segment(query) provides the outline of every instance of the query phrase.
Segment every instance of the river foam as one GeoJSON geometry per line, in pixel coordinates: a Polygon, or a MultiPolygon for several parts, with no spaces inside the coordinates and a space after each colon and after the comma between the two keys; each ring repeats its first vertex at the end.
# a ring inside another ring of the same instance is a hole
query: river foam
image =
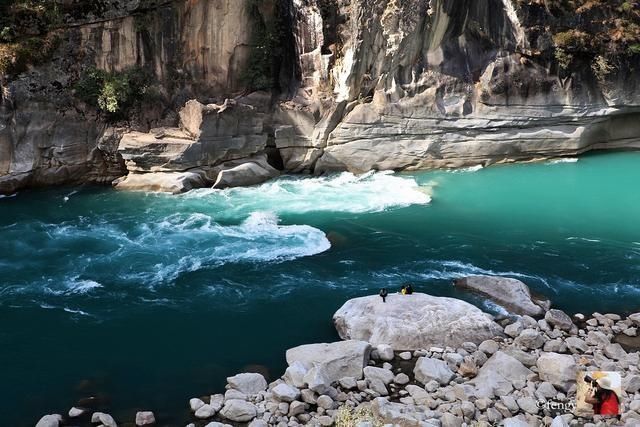
{"type": "Polygon", "coordinates": [[[431,200],[428,187],[421,187],[412,177],[393,174],[393,172],[371,172],[361,175],[346,172],[324,177],[301,177],[285,176],[254,187],[245,187],[222,190],[206,189],[195,190],[178,197],[186,201],[201,199],[209,201],[224,209],[229,214],[236,215],[241,212],[269,210],[281,214],[301,214],[313,212],[339,212],[354,213],[377,212],[414,205],[428,204],[431,200]]]}

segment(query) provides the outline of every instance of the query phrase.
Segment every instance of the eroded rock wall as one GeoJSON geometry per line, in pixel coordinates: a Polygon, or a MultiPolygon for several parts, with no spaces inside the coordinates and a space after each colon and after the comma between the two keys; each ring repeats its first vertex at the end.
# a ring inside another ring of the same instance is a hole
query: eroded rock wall
{"type": "MultiPolygon", "coordinates": [[[[181,173],[197,169],[202,186],[212,184],[223,163],[268,157],[270,165],[286,172],[305,173],[456,167],[574,155],[594,149],[637,148],[640,144],[640,93],[636,70],[640,68],[640,54],[619,55],[612,64],[573,46],[565,47],[571,66],[563,65],[554,33],[578,24],[550,8],[546,2],[523,0],[180,0],[154,1],[100,2],[100,8],[65,16],[60,45],[51,61],[0,81],[0,191],[6,193],[27,186],[77,182],[107,182],[124,174],[181,173]],[[92,67],[115,73],[136,67],[150,71],[160,97],[116,120],[79,101],[74,85],[85,70],[92,67]]],[[[604,9],[589,11],[595,19],[616,20],[604,9]]]]}

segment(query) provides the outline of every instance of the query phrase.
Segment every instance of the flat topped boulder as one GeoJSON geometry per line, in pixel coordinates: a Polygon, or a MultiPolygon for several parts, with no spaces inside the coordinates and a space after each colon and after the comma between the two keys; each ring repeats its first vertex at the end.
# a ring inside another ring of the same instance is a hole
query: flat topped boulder
{"type": "Polygon", "coordinates": [[[510,312],[514,314],[523,315],[528,315],[534,317],[542,317],[545,312],[545,306],[548,306],[548,301],[533,298],[527,285],[517,279],[494,276],[479,275],[461,278],[454,281],[456,287],[484,295],[510,312]]]}
{"type": "Polygon", "coordinates": [[[295,366],[299,373],[302,383],[307,385],[311,389],[321,394],[325,393],[330,385],[345,377],[361,379],[363,375],[363,369],[368,365],[371,349],[370,343],[362,341],[349,340],[339,342],[303,345],[287,350],[286,355],[286,360],[290,367],[295,366]]]}
{"type": "Polygon", "coordinates": [[[388,344],[396,350],[408,350],[427,349],[433,346],[449,346],[455,348],[461,347],[464,342],[478,343],[502,335],[503,329],[485,313],[476,307],[464,301],[452,298],[438,297],[420,293],[409,295],[391,294],[386,299],[386,303],[378,296],[369,296],[348,300],[333,316],[335,326],[341,338],[367,341],[373,345],[388,344]]]}

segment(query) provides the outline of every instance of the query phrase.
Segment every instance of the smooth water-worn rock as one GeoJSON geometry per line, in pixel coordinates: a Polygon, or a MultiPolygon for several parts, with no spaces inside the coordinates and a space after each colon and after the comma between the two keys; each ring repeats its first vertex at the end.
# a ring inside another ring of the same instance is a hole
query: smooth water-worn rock
{"type": "Polygon", "coordinates": [[[483,295],[488,297],[514,314],[527,315],[534,317],[542,316],[544,311],[539,302],[537,302],[532,298],[530,290],[528,286],[519,280],[511,278],[492,276],[470,276],[454,280],[455,287],[469,290],[483,295]]]}
{"type": "Polygon", "coordinates": [[[91,421],[93,423],[100,423],[106,427],[117,427],[117,424],[112,416],[109,414],[104,413],[100,412],[95,412],[92,414],[91,421]]]}
{"type": "Polygon", "coordinates": [[[246,394],[254,395],[267,389],[267,382],[263,375],[256,373],[241,373],[227,378],[227,382],[230,388],[234,389],[246,394]]]}
{"type": "Polygon", "coordinates": [[[231,421],[240,422],[246,422],[255,418],[257,414],[256,406],[252,403],[241,400],[232,399],[227,401],[220,412],[221,416],[231,421]]]}
{"type": "Polygon", "coordinates": [[[426,384],[430,381],[434,380],[442,385],[446,385],[453,379],[455,375],[444,361],[437,359],[422,357],[421,356],[416,363],[414,370],[415,379],[423,384],[426,384]]]}
{"type": "Polygon", "coordinates": [[[479,309],[472,305],[458,299],[436,297],[420,293],[409,295],[392,294],[387,297],[385,304],[379,296],[372,296],[357,298],[347,301],[334,315],[334,324],[342,339],[357,339],[367,341],[374,345],[387,344],[398,350],[408,350],[427,349],[432,346],[444,346],[459,347],[465,342],[478,343],[502,334],[502,328],[479,309]]]}
{"type": "Polygon", "coordinates": [[[51,415],[46,415],[41,418],[36,424],[36,427],[58,427],[62,421],[62,416],[58,414],[49,414],[51,415]]]}
{"type": "Polygon", "coordinates": [[[509,393],[513,390],[515,382],[525,382],[528,375],[532,374],[532,371],[525,367],[521,362],[502,351],[498,351],[487,360],[480,369],[477,376],[472,380],[468,382],[476,388],[475,395],[479,397],[491,398],[495,396],[498,397],[509,393]]]}
{"type": "Polygon", "coordinates": [[[136,426],[146,426],[155,424],[156,420],[153,412],[149,411],[142,411],[136,413],[136,419],[135,417],[136,426]]]}
{"type": "Polygon", "coordinates": [[[287,384],[279,384],[271,390],[274,397],[279,400],[285,402],[292,402],[297,399],[300,395],[300,390],[294,387],[287,384]]]}
{"type": "Polygon", "coordinates": [[[550,309],[545,315],[545,319],[550,325],[558,328],[564,330],[570,330],[574,326],[572,320],[567,314],[560,310],[554,309],[550,309]]]}
{"type": "Polygon", "coordinates": [[[571,386],[576,383],[577,367],[575,361],[571,355],[559,354],[557,353],[543,352],[537,361],[538,373],[541,379],[548,382],[564,391],[568,391],[571,386]]]}
{"type": "Polygon", "coordinates": [[[258,184],[278,176],[279,172],[268,163],[266,156],[264,156],[250,158],[234,166],[234,162],[228,162],[221,165],[222,170],[218,174],[216,180],[212,187],[222,189],[231,187],[248,186],[258,184]]]}
{"type": "Polygon", "coordinates": [[[350,340],[341,342],[304,345],[287,350],[286,355],[287,362],[290,366],[297,361],[309,369],[303,380],[311,387],[316,388],[318,392],[322,392],[333,383],[345,377],[360,379],[363,375],[363,369],[367,365],[371,351],[371,345],[365,341],[350,340]]]}

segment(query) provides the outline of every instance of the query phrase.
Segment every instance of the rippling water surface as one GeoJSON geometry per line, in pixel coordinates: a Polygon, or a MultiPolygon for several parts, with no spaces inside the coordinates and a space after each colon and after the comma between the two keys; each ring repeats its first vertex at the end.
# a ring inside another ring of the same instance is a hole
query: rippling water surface
{"type": "Polygon", "coordinates": [[[225,377],[248,367],[278,374],[284,369],[284,350],[297,344],[336,339],[330,317],[345,299],[412,281],[417,289],[431,294],[463,297],[483,306],[483,301],[456,294],[450,283],[453,278],[471,274],[502,274],[519,278],[566,310],[575,312],[639,310],[640,302],[640,192],[640,153],[615,153],[559,162],[413,174],[372,173],[357,177],[347,173],[321,178],[283,178],[257,187],[225,190],[197,190],[181,196],[118,192],[105,188],[86,187],[27,192],[0,199],[0,412],[9,425],[30,425],[44,413],[65,411],[81,397],[98,396],[101,407],[125,419],[132,419],[136,409],[152,409],[168,423],[183,424],[188,418],[185,408],[189,397],[221,390],[225,377]]]}

